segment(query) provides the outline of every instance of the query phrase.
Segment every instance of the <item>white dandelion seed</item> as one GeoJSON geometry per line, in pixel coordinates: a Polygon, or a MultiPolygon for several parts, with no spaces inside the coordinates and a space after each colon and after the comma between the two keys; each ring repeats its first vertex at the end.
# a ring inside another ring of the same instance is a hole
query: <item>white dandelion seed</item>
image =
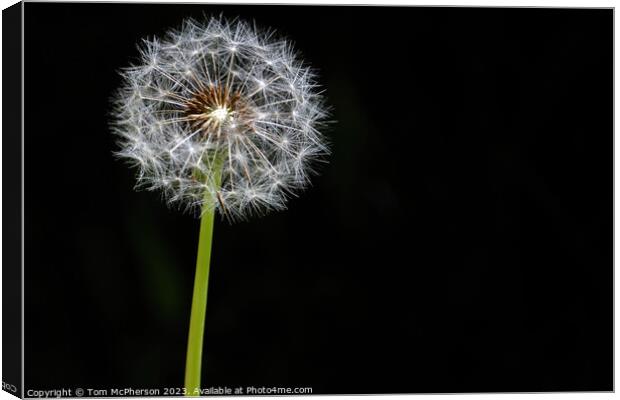
{"type": "Polygon", "coordinates": [[[307,186],[315,162],[323,160],[328,153],[326,141],[319,131],[327,113],[312,71],[299,60],[288,41],[273,39],[273,32],[263,32],[242,21],[228,21],[221,17],[209,19],[204,26],[191,19],[184,21],[180,29],[171,31],[162,39],[145,40],[140,49],[140,63],[122,71],[124,82],[115,100],[113,130],[119,138],[119,156],[131,161],[138,169],[136,186],[152,190],[162,190],[168,203],[203,213],[214,209],[231,221],[285,208],[288,197],[307,186]]]}

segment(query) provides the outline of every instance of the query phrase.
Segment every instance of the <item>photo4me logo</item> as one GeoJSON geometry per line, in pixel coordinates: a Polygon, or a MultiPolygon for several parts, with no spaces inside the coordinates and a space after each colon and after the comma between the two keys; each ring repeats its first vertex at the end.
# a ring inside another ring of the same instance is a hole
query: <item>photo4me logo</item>
{"type": "Polygon", "coordinates": [[[302,394],[312,394],[312,387],[267,387],[263,386],[261,387],[247,386],[245,395],[279,395],[302,394]]]}

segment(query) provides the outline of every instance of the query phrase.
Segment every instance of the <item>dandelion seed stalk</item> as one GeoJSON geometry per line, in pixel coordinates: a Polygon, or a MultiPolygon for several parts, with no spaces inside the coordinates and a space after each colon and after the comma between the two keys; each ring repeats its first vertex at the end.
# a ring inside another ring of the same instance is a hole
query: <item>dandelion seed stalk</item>
{"type": "MultiPolygon", "coordinates": [[[[206,313],[209,277],[215,215],[215,204],[211,204],[211,206],[205,209],[201,218],[195,277],[191,310],[186,361],[185,382],[186,394],[189,396],[198,395],[201,383],[201,371],[206,313]]],[[[213,163],[213,182],[214,190],[218,191],[221,184],[221,174],[224,157],[216,156],[213,163]]],[[[214,201],[209,191],[205,191],[205,204],[213,203],[214,201]]]]}

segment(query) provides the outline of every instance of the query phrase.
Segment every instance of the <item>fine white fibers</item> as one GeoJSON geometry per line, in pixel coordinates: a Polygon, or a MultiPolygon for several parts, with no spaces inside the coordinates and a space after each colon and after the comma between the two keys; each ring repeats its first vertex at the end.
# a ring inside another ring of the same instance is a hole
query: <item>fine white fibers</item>
{"type": "Polygon", "coordinates": [[[180,29],[171,31],[162,39],[145,40],[140,49],[140,64],[122,70],[124,82],[115,99],[113,130],[122,149],[116,153],[138,167],[137,186],[151,190],[162,190],[168,203],[200,214],[213,208],[230,221],[285,208],[287,198],[307,186],[316,161],[320,161],[329,153],[325,140],[318,130],[327,114],[312,71],[302,64],[288,42],[273,38],[273,32],[263,32],[242,21],[221,18],[212,18],[201,24],[193,20],[185,20],[180,29]]]}

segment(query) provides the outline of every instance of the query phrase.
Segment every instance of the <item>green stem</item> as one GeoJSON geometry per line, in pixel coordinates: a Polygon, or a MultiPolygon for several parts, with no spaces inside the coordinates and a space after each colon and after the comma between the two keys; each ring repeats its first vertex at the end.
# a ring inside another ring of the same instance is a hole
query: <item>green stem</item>
{"type": "MultiPolygon", "coordinates": [[[[187,396],[200,396],[201,378],[201,371],[207,300],[208,284],[215,213],[215,207],[208,204],[213,201],[210,194],[206,190],[204,199],[206,209],[203,213],[201,219],[194,286],[191,310],[189,332],[185,376],[185,387],[187,396]]],[[[215,190],[218,190],[221,183],[222,157],[215,157],[213,165],[215,190]]]]}

